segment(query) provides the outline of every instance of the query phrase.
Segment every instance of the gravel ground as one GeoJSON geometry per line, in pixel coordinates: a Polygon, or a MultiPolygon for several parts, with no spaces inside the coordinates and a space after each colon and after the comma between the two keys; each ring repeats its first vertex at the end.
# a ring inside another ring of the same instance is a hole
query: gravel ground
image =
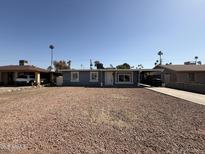
{"type": "Polygon", "coordinates": [[[0,93],[9,92],[18,91],[31,88],[35,88],[34,87],[28,86],[23,86],[25,87],[20,86],[18,87],[0,87],[0,93]]]}
{"type": "Polygon", "coordinates": [[[62,154],[73,153],[167,153],[205,153],[205,106],[200,105],[144,89],[136,88],[124,88],[120,89],[114,88],[78,88],[61,87],[57,88],[45,88],[29,89],[21,91],[17,91],[8,93],[0,93],[0,153],[47,153],[58,153],[62,154]]]}

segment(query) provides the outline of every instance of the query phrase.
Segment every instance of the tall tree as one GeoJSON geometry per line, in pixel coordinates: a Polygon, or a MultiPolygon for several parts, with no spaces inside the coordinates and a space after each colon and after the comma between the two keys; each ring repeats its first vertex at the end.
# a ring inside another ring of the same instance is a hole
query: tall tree
{"type": "Polygon", "coordinates": [[[124,63],[124,64],[116,66],[117,69],[130,69],[130,65],[128,63],[124,63]]]}
{"type": "Polygon", "coordinates": [[[50,71],[52,71],[53,67],[53,49],[55,48],[54,45],[49,45],[49,47],[51,50],[51,64],[49,68],[50,71]]]}
{"type": "Polygon", "coordinates": [[[156,60],[155,65],[155,66],[159,64],[157,63],[160,61],[156,60]]]}
{"type": "Polygon", "coordinates": [[[196,56],[194,57],[195,61],[195,64],[197,64],[198,56],[196,56]]]}
{"type": "Polygon", "coordinates": [[[70,70],[71,66],[71,61],[70,59],[67,63],[70,70]]]}
{"type": "Polygon", "coordinates": [[[201,61],[197,61],[198,66],[199,65],[202,65],[202,62],[201,61]]]}
{"type": "Polygon", "coordinates": [[[163,52],[161,51],[159,51],[158,54],[160,58],[159,61],[159,65],[162,65],[162,58],[163,52]]]}
{"type": "Polygon", "coordinates": [[[70,67],[66,61],[62,60],[58,61],[54,61],[54,62],[55,71],[57,72],[62,69],[70,69],[70,67]]]}
{"type": "Polygon", "coordinates": [[[97,60],[95,61],[94,62],[95,67],[97,67],[98,64],[100,64],[100,61],[97,60]]]}
{"type": "Polygon", "coordinates": [[[104,69],[103,65],[100,61],[96,60],[94,63],[95,67],[98,69],[104,69]]]}
{"type": "Polygon", "coordinates": [[[139,64],[137,68],[139,69],[143,69],[144,68],[142,64],[139,64]]]}
{"type": "Polygon", "coordinates": [[[90,61],[90,69],[92,69],[93,64],[91,58],[90,61]]]}
{"type": "Polygon", "coordinates": [[[111,64],[110,63],[110,68],[114,68],[115,67],[111,64]]]}

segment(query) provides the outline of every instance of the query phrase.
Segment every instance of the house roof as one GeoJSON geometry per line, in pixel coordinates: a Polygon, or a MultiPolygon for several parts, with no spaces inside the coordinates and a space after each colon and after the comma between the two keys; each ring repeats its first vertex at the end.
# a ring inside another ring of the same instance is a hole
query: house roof
{"type": "Polygon", "coordinates": [[[0,71],[5,72],[10,72],[8,71],[12,72],[15,71],[19,72],[23,71],[21,72],[43,72],[41,73],[45,72],[49,72],[47,70],[31,65],[26,65],[22,66],[16,65],[8,65],[6,66],[0,66],[0,71]]]}
{"type": "Polygon", "coordinates": [[[156,69],[160,69],[158,68],[163,69],[168,69],[173,71],[188,72],[196,72],[201,71],[199,72],[204,71],[205,71],[205,65],[159,65],[153,68],[156,69]]]}
{"type": "Polygon", "coordinates": [[[125,71],[139,71],[136,69],[63,69],[59,71],[62,71],[60,72],[71,71],[80,71],[78,72],[83,71],[94,71],[92,72],[97,71],[120,71],[118,70],[125,71]]]}
{"type": "Polygon", "coordinates": [[[140,71],[155,72],[161,72],[164,70],[162,69],[63,69],[59,71],[62,72],[70,72],[74,71],[78,72],[85,71],[94,71],[92,72],[99,71],[105,71],[103,72],[107,71],[106,72],[112,71],[113,72],[118,71],[131,72],[136,71],[140,71]]]}

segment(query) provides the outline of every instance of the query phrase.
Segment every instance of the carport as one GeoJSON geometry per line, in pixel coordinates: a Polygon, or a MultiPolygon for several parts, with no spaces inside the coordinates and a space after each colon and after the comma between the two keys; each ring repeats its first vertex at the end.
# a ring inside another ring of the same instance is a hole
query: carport
{"type": "Polygon", "coordinates": [[[41,79],[41,74],[43,74],[50,73],[46,70],[32,65],[22,65],[24,66],[16,65],[8,65],[6,66],[0,66],[0,85],[5,85],[3,86],[11,85],[15,85],[15,81],[18,76],[18,75],[23,74],[31,75],[35,75],[35,80],[37,85],[39,85],[41,84],[40,77],[41,79]]]}
{"type": "Polygon", "coordinates": [[[151,85],[150,80],[154,79],[155,78],[161,79],[161,76],[164,69],[141,69],[140,72],[140,76],[139,74],[140,81],[139,79],[140,83],[151,85]]]}

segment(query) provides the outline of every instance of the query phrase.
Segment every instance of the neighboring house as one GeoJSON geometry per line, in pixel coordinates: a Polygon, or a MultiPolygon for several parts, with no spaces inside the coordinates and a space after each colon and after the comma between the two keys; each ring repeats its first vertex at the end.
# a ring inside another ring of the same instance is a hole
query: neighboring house
{"type": "Polygon", "coordinates": [[[86,70],[61,70],[61,71],[63,75],[63,85],[70,86],[98,86],[96,87],[105,86],[136,86],[138,83],[138,70],[127,70],[107,69],[95,69],[91,70],[90,69],[86,70]]]}
{"type": "Polygon", "coordinates": [[[0,66],[0,85],[14,85],[17,77],[20,75],[26,74],[27,75],[34,75],[35,77],[36,83],[40,84],[40,80],[41,76],[49,76],[48,71],[44,69],[38,67],[32,66],[34,65],[29,65],[26,63],[22,63],[22,61],[20,61],[19,65],[14,65],[0,66]]]}
{"type": "Polygon", "coordinates": [[[155,69],[164,69],[164,71],[162,73],[162,79],[165,84],[166,87],[169,87],[179,89],[196,92],[203,93],[205,93],[205,65],[159,65],[154,68],[155,69]]]}
{"type": "Polygon", "coordinates": [[[150,70],[130,69],[97,69],[89,70],[91,69],[83,70],[78,70],[70,69],[72,70],[67,69],[65,70],[61,70],[61,71],[63,75],[63,85],[68,86],[93,86],[100,87],[104,86],[113,87],[111,86],[118,87],[134,87],[138,86],[139,80],[140,80],[140,76],[139,76],[142,71],[157,71],[159,70],[148,69],[150,70]]]}

